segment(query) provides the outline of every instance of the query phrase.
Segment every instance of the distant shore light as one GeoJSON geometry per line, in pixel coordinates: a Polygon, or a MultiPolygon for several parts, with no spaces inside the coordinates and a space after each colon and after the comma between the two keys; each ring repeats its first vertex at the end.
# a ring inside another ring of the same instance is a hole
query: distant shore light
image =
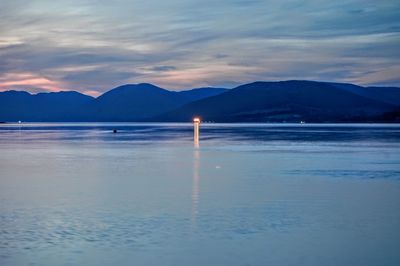
{"type": "Polygon", "coordinates": [[[194,134],[194,146],[195,148],[199,148],[199,138],[200,132],[199,127],[200,129],[200,123],[201,121],[199,117],[195,117],[193,118],[194,134]]]}

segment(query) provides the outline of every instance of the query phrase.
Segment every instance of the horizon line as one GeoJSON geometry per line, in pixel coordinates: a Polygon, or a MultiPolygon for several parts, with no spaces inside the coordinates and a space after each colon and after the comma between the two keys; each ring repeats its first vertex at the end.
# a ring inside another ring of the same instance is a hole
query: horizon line
{"type": "Polygon", "coordinates": [[[140,85],[151,85],[159,88],[165,90],[172,92],[178,92],[191,91],[191,90],[208,88],[215,89],[225,89],[230,90],[245,85],[260,82],[265,82],[265,83],[269,82],[273,83],[282,82],[299,81],[308,82],[327,83],[348,84],[355,85],[361,87],[391,87],[400,88],[400,86],[385,85],[367,84],[362,84],[362,85],[354,83],[349,82],[327,81],[318,80],[296,79],[287,79],[285,80],[259,80],[248,82],[242,83],[238,83],[239,85],[233,87],[223,86],[201,86],[197,87],[197,86],[191,88],[175,90],[176,89],[166,88],[158,85],[154,83],[149,82],[129,83],[119,85],[115,87],[109,89],[103,92],[92,90],[87,90],[83,92],[77,90],[71,89],[65,89],[67,90],[62,89],[57,91],[53,91],[45,90],[37,92],[32,92],[28,90],[18,90],[14,89],[0,90],[0,93],[7,92],[25,92],[31,95],[46,94],[55,93],[70,92],[74,92],[85,95],[90,97],[97,98],[110,91],[118,88],[124,86],[131,85],[135,86],[140,85]],[[99,93],[96,96],[91,94],[87,91],[99,93]]]}

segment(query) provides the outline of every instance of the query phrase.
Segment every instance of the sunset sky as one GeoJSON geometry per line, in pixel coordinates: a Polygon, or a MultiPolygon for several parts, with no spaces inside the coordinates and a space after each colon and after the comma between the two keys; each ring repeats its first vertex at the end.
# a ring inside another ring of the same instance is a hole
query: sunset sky
{"type": "Polygon", "coordinates": [[[364,85],[400,85],[400,0],[363,1],[359,0],[325,1],[320,0],[300,1],[287,1],[233,0],[229,1],[193,0],[134,0],[99,1],[85,0],[66,1],[42,0],[1,0],[0,5],[0,91],[13,89],[33,92],[46,91],[75,90],[95,96],[116,86],[127,83],[149,82],[165,88],[178,90],[206,86],[234,87],[239,84],[259,80],[309,79],[327,81],[349,82],[364,85]]]}

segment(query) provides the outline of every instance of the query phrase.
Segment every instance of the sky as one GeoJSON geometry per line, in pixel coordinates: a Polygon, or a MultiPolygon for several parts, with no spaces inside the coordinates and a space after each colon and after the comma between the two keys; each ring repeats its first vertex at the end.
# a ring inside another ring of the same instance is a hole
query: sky
{"type": "Polygon", "coordinates": [[[261,80],[265,81],[299,79],[344,82],[366,85],[400,86],[400,0],[382,0],[376,1],[346,0],[334,1],[312,0],[307,1],[293,0],[289,1],[281,0],[264,1],[260,0],[110,0],[66,0],[0,0],[0,91],[11,90],[24,90],[32,92],[75,90],[89,95],[96,96],[121,84],[148,82],[167,89],[178,90],[207,86],[234,87],[240,84],[261,80]]]}

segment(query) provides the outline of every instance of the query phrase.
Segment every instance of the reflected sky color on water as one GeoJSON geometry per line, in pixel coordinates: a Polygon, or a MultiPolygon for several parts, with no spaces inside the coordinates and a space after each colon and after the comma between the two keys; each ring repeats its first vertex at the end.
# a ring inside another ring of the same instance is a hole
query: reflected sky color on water
{"type": "Polygon", "coordinates": [[[82,123],[58,124],[0,124],[0,265],[313,265],[400,265],[398,247],[400,243],[400,125],[219,124],[201,124],[199,148],[193,146],[193,124],[82,123]]]}

